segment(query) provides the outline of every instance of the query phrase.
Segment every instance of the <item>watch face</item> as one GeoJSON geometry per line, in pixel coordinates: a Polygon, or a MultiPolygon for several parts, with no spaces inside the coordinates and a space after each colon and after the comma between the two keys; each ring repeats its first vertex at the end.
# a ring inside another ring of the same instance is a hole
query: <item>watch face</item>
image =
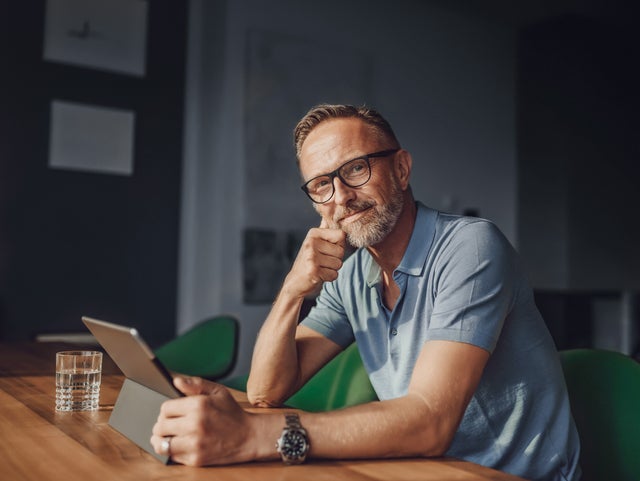
{"type": "Polygon", "coordinates": [[[285,433],[282,439],[281,451],[287,458],[294,459],[302,458],[306,454],[308,447],[305,436],[300,431],[292,430],[286,433],[285,433]]]}

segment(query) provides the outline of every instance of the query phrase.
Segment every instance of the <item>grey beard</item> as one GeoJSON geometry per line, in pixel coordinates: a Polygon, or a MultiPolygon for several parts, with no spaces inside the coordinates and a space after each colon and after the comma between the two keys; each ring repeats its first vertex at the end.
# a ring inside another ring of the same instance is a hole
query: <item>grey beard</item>
{"type": "MultiPolygon", "coordinates": [[[[403,204],[403,195],[397,184],[394,183],[390,202],[381,206],[374,206],[371,202],[366,202],[348,207],[350,211],[359,211],[367,208],[373,206],[373,211],[368,215],[349,225],[342,228],[347,235],[347,240],[353,247],[358,248],[372,246],[382,242],[395,226],[402,210],[403,204]]],[[[339,216],[345,216],[342,212],[339,216]]]]}

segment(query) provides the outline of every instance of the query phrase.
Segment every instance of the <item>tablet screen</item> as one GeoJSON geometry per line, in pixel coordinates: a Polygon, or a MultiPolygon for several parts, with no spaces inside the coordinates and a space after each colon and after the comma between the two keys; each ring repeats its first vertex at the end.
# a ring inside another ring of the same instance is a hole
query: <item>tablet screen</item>
{"type": "Polygon", "coordinates": [[[84,323],[107,353],[120,369],[126,377],[170,398],[175,398],[183,395],[173,386],[171,374],[159,361],[135,328],[120,325],[87,317],[81,317],[84,323]]]}

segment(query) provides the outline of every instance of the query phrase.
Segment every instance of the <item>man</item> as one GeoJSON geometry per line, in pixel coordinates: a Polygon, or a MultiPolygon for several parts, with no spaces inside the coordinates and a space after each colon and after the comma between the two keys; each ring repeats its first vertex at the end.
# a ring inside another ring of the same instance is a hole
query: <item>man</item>
{"type": "Polygon", "coordinates": [[[409,183],[412,161],[410,153],[401,148],[389,124],[374,110],[341,105],[321,105],[311,110],[295,128],[295,143],[304,190],[321,216],[321,226],[310,230],[256,341],[247,392],[250,401],[257,406],[280,405],[319,369],[355,339],[379,401],[332,412],[288,416],[284,432],[282,415],[253,415],[245,413],[222,387],[196,379],[176,379],[176,386],[191,397],[165,402],[151,440],[157,451],[169,452],[175,461],[190,464],[217,464],[278,457],[273,443],[280,437],[279,453],[286,462],[303,462],[306,455],[319,458],[365,458],[451,455],[531,479],[570,480],[579,478],[579,443],[569,407],[565,385],[553,342],[537,310],[513,249],[494,225],[486,220],[445,215],[414,201],[409,183]],[[323,288],[311,313],[298,326],[298,315],[304,297],[323,288]],[[359,249],[343,263],[346,243],[359,249]]]}

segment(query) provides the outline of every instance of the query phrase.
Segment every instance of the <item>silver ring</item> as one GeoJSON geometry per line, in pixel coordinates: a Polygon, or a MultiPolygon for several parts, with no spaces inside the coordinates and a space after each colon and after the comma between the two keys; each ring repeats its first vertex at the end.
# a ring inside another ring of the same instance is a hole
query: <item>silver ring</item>
{"type": "Polygon", "coordinates": [[[171,436],[167,436],[163,438],[163,439],[160,446],[161,454],[166,456],[171,457],[171,442],[172,438],[171,436]]]}

